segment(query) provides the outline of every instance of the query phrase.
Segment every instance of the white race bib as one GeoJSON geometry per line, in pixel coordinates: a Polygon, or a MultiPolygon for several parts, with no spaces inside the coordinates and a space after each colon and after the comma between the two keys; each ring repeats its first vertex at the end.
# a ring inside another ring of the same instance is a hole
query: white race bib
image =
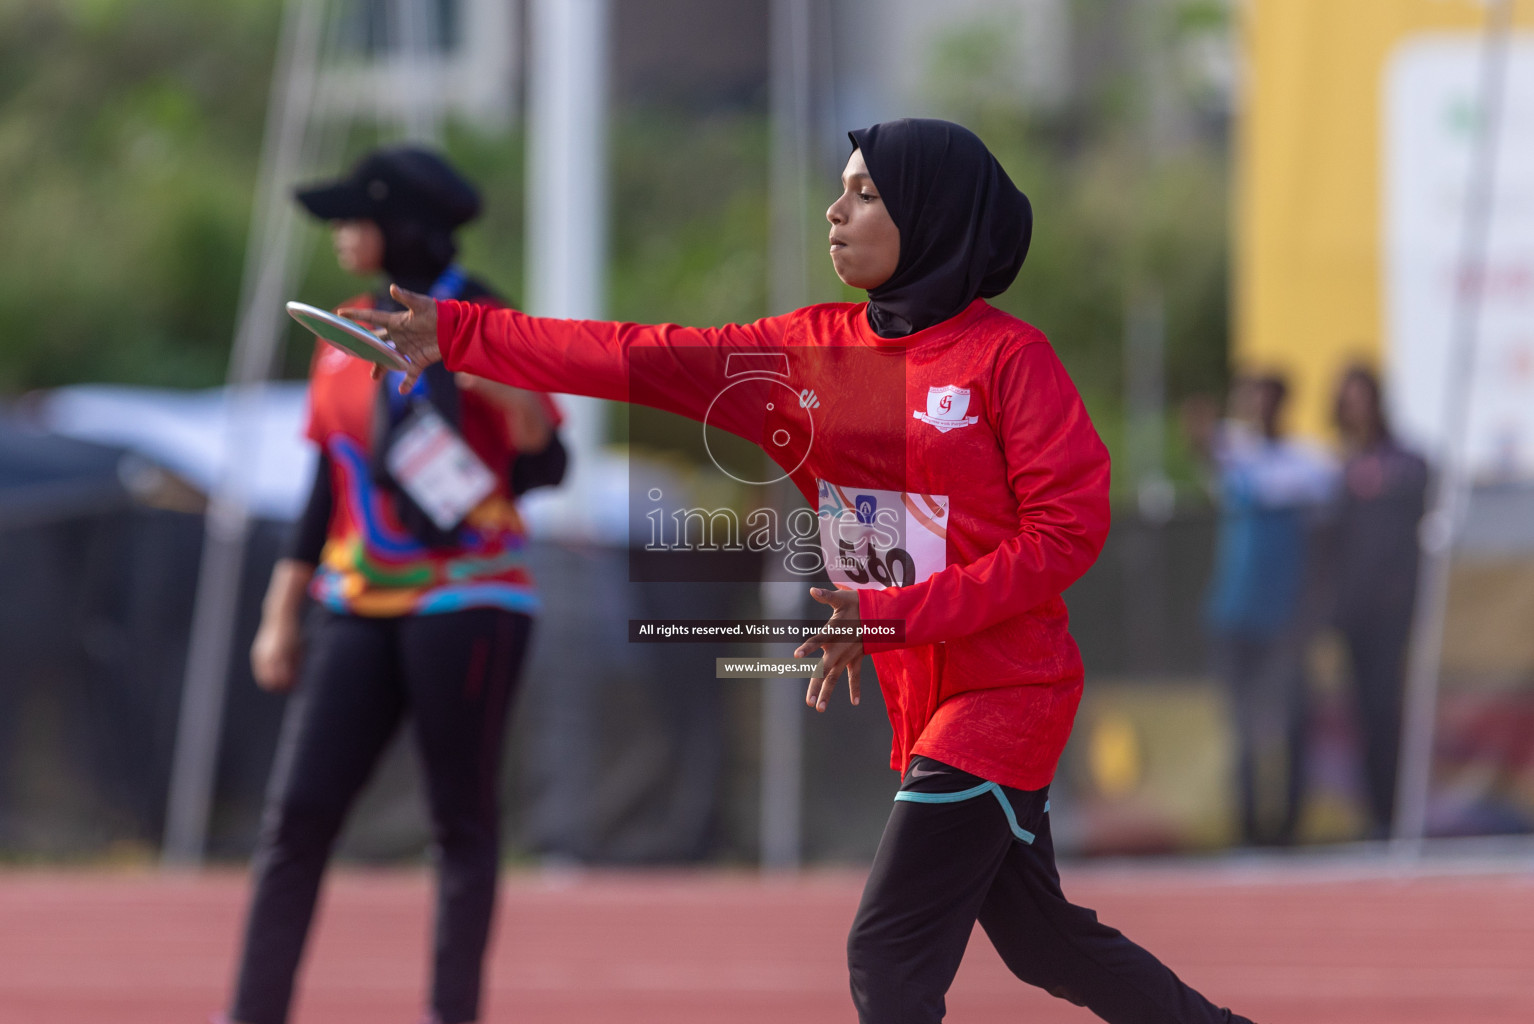
{"type": "Polygon", "coordinates": [[[457,527],[469,512],[495,489],[496,477],[430,405],[418,405],[390,448],[386,461],[390,473],[419,508],[427,514],[439,529],[446,531],[457,527]]]}
{"type": "Polygon", "coordinates": [[[832,583],[854,589],[880,589],[891,586],[906,586],[923,581],[946,566],[946,534],[950,497],[838,485],[818,480],[821,551],[832,583]]]}

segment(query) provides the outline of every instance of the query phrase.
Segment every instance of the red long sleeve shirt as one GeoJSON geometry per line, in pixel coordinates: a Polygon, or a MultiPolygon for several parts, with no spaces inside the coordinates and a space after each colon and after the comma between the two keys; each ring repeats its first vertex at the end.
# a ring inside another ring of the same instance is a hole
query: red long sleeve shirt
{"type": "Polygon", "coordinates": [[[838,563],[831,543],[832,580],[859,589],[861,618],[905,620],[902,643],[869,643],[894,732],[891,766],[902,771],[913,754],[924,754],[1003,785],[1032,790],[1050,783],[1080,700],[1083,670],[1060,594],[1096,560],[1109,528],[1109,458],[1069,378],[1042,332],[978,299],[956,317],[901,339],[883,339],[868,328],[863,304],[821,304],[746,325],[695,328],[549,319],[451,301],[437,303],[439,347],[448,366],[534,390],[575,393],[655,406],[727,429],[762,446],[786,469],[826,524],[841,515],[870,557],[838,563]],[[794,359],[792,384],[749,378],[724,398],[735,362],[769,359],[781,351],[794,359]],[[816,402],[807,414],[793,398],[807,390],[816,402]],[[877,522],[893,528],[884,542],[868,534],[877,522]]]}

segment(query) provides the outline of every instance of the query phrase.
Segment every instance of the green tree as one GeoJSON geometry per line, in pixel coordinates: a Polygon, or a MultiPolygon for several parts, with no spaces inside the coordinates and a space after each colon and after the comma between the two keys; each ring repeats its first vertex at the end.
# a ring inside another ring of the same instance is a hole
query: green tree
{"type": "Polygon", "coordinates": [[[223,371],[237,293],[279,7],[270,0],[230,0],[215,5],[189,0],[87,0],[46,5],[11,0],[0,5],[0,194],[0,317],[10,328],[0,339],[0,392],[94,378],[197,385],[217,380],[223,371]]]}

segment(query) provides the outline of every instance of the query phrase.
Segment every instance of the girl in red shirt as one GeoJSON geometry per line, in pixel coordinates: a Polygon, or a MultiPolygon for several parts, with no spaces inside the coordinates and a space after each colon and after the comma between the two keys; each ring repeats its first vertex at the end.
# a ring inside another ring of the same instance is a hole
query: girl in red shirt
{"type": "Polygon", "coordinates": [[[820,514],[824,566],[838,589],[810,591],[833,611],[828,626],[896,620],[904,633],[880,642],[814,637],[796,653],[824,652],[806,702],[821,711],[843,672],[858,703],[861,657],[872,654],[894,730],[891,765],[904,774],[848,943],[853,998],[865,1024],[941,1021],[945,996],[977,919],[1016,976],[1117,1022],[1243,1022],[1190,988],[1158,960],[1061,894],[1050,835],[1047,792],[1079,702],[1083,673],[1060,594],[1094,562],[1108,530],[1108,456],[1069,378],[1042,333],[983,301],[1007,289],[1021,267],[1031,237],[1032,209],[977,136],[949,122],[912,118],[854,132],[841,195],[828,210],[832,262],[844,283],[868,290],[868,303],[818,305],[750,324],[706,329],[543,319],[402,293],[403,313],[354,312],[379,328],[420,368],[436,362],[534,390],[569,391],[651,405],[709,422],[755,442],[778,462],[820,514]],[[719,390],[731,357],[792,350],[800,380],[819,400],[811,445],[790,444],[802,415],[793,402],[771,401],[771,387],[719,390]]]}

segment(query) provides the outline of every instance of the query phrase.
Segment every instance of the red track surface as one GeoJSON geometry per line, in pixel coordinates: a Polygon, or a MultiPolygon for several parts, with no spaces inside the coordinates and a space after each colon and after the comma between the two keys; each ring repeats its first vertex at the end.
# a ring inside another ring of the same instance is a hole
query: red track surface
{"type": "MultiPolygon", "coordinates": [[[[1146,945],[1207,994],[1266,1024],[1526,1024],[1534,1020],[1534,875],[1387,878],[1306,873],[1201,876],[1190,871],[1066,870],[1067,892],[1146,945]]],[[[861,885],[861,874],[816,874],[797,881],[762,881],[749,874],[666,874],[510,875],[505,886],[491,968],[486,1021],[522,1024],[809,1024],[853,1021],[843,965],[843,940],[861,885]]],[[[228,873],[190,877],[23,870],[0,876],[0,1024],[201,1024],[225,999],[245,897],[244,876],[228,873]]],[[[430,888],[425,874],[347,872],[334,876],[299,997],[294,1024],[413,1024],[422,999],[430,888]]],[[[960,1024],[1084,1024],[1097,1018],[1013,980],[978,930],[950,996],[949,1019],[960,1024]]]]}

